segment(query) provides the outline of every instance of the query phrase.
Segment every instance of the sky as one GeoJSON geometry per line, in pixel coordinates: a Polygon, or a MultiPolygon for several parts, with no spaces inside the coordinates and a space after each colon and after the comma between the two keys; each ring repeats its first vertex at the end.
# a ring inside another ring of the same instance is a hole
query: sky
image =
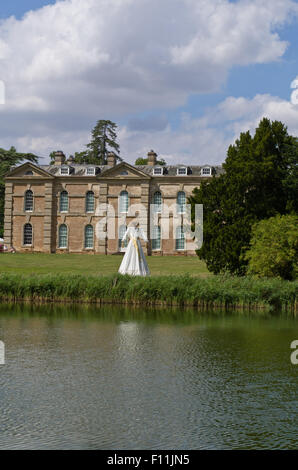
{"type": "Polygon", "coordinates": [[[83,150],[90,139],[91,130],[99,119],[110,119],[118,125],[118,139],[122,158],[131,163],[152,149],[170,164],[220,164],[225,160],[227,149],[243,131],[254,131],[262,117],[280,120],[288,126],[289,134],[298,135],[298,23],[298,2],[293,0],[229,0],[25,0],[11,0],[0,3],[0,148],[15,146],[19,152],[32,152],[41,157],[40,163],[47,164],[50,151],[62,149],[67,156],[83,150]]]}

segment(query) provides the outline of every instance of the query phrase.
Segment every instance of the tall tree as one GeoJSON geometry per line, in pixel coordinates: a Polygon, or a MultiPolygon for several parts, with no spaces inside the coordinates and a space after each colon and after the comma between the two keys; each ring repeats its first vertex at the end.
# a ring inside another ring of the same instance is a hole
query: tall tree
{"type": "Polygon", "coordinates": [[[0,148],[0,236],[3,237],[4,212],[5,185],[4,178],[5,174],[9,172],[10,168],[14,166],[19,164],[25,160],[27,160],[36,163],[38,162],[38,158],[36,155],[29,153],[18,153],[15,148],[16,147],[11,147],[10,150],[7,150],[0,148]]]}
{"type": "Polygon", "coordinates": [[[289,213],[298,214],[298,150],[298,138],[295,138],[291,145],[284,145],[282,149],[282,153],[284,157],[285,167],[283,172],[284,176],[282,181],[287,200],[287,210],[289,213]]]}
{"type": "Polygon", "coordinates": [[[191,204],[200,203],[204,208],[204,239],[202,248],[198,252],[199,257],[205,260],[209,270],[215,273],[227,271],[239,274],[244,274],[247,267],[247,260],[244,255],[249,246],[252,225],[257,221],[289,212],[289,192],[285,182],[291,182],[289,167],[293,168],[297,165],[296,140],[288,134],[286,126],[278,121],[272,122],[264,117],[259,124],[253,137],[248,132],[242,133],[235,143],[229,147],[226,160],[223,166],[225,173],[218,178],[214,177],[210,182],[202,182],[200,189],[195,190],[190,200],[191,204]],[[289,166],[290,155],[293,161],[289,166]]]}
{"type": "Polygon", "coordinates": [[[74,156],[74,161],[77,163],[85,163],[105,165],[107,162],[107,154],[112,151],[116,154],[117,160],[122,160],[119,155],[120,151],[119,145],[116,141],[117,137],[116,128],[117,130],[117,125],[109,120],[99,120],[95,126],[92,131],[92,137],[91,142],[86,145],[87,149],[81,152],[76,152],[74,156]]]}

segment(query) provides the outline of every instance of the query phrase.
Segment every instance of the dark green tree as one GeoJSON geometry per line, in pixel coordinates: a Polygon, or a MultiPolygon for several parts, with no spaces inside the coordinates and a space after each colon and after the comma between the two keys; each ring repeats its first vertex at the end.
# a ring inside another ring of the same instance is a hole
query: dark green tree
{"type": "Polygon", "coordinates": [[[114,151],[116,155],[119,154],[119,146],[116,141],[117,135],[116,133],[117,125],[111,121],[107,120],[99,120],[96,125],[92,131],[92,137],[91,141],[87,146],[92,157],[96,159],[100,164],[107,164],[107,155],[109,151],[114,151]]]}
{"type": "Polygon", "coordinates": [[[29,153],[18,153],[15,148],[16,147],[11,147],[10,150],[7,150],[0,148],[0,236],[3,237],[4,212],[5,187],[4,177],[9,171],[13,166],[17,165],[26,160],[36,163],[38,162],[38,157],[33,154],[29,153]]]}
{"type": "Polygon", "coordinates": [[[282,149],[282,153],[284,157],[285,167],[283,172],[284,176],[282,182],[286,194],[287,202],[287,211],[291,213],[298,214],[298,140],[296,137],[291,145],[284,145],[282,149]]]}
{"type": "Polygon", "coordinates": [[[244,255],[250,243],[252,225],[258,221],[274,216],[279,213],[284,214],[289,211],[289,192],[286,187],[285,181],[289,179],[289,155],[293,155],[296,145],[294,137],[288,135],[287,128],[279,121],[272,122],[264,117],[252,137],[249,132],[241,133],[235,144],[229,147],[226,160],[223,166],[225,173],[219,177],[213,177],[211,181],[202,182],[200,189],[196,189],[190,199],[191,204],[203,204],[204,210],[204,239],[202,248],[198,252],[199,257],[206,261],[208,269],[215,273],[228,271],[237,274],[245,274],[248,262],[244,255]]]}
{"type": "MultiPolygon", "coordinates": [[[[135,165],[147,165],[148,163],[148,158],[139,157],[135,162],[135,165]]],[[[156,161],[157,166],[158,165],[160,165],[162,166],[166,165],[166,161],[162,158],[156,161]]]]}
{"type": "Polygon", "coordinates": [[[91,164],[95,164],[98,163],[98,160],[94,157],[86,150],[85,151],[79,152],[75,152],[74,157],[74,162],[80,164],[87,163],[91,164]]]}
{"type": "Polygon", "coordinates": [[[117,136],[116,132],[117,126],[116,124],[109,120],[99,120],[96,124],[92,131],[92,135],[91,142],[86,145],[87,149],[84,151],[75,153],[74,158],[75,163],[86,163],[103,165],[107,164],[107,156],[109,152],[115,152],[117,160],[122,161],[121,157],[119,156],[120,150],[119,144],[116,142],[117,136]]]}
{"type": "Polygon", "coordinates": [[[50,162],[51,165],[54,164],[55,160],[55,157],[56,151],[53,151],[49,154],[50,162]]]}

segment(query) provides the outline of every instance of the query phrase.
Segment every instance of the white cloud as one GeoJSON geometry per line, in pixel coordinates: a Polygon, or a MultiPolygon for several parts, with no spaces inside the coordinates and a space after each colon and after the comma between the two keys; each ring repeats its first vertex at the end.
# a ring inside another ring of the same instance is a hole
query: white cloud
{"type": "MultiPolygon", "coordinates": [[[[0,49],[1,79],[6,83],[6,104],[0,107],[1,126],[0,131],[1,145],[8,144],[19,145],[21,150],[31,150],[43,155],[53,148],[62,148],[69,152],[79,151],[89,138],[89,131],[99,117],[115,120],[128,114],[155,109],[172,109],[184,104],[191,93],[213,92],[221,88],[230,68],[235,65],[244,65],[279,60],[287,47],[286,42],[280,39],[276,28],[285,24],[298,10],[296,2],[289,0],[276,0],[272,3],[261,0],[241,0],[235,4],[224,0],[65,0],[28,13],[19,21],[13,17],[0,22],[0,49]]],[[[134,132],[125,128],[121,131],[125,149],[135,155],[143,148],[156,142],[165,154],[167,147],[172,155],[183,155],[196,158],[198,148],[206,148],[202,155],[207,159],[210,140],[214,138],[213,125],[206,114],[205,120],[190,122],[176,132],[161,125],[161,132],[134,132]]],[[[240,101],[235,104],[232,97],[216,111],[224,116],[228,109],[241,119],[241,106],[259,107],[256,99],[253,103],[240,101]]],[[[222,136],[213,143],[214,155],[219,153],[220,145],[226,143],[227,138],[222,130],[222,136]]]]}
{"type": "Polygon", "coordinates": [[[264,95],[257,95],[252,99],[229,97],[214,107],[209,109],[201,119],[192,119],[187,115],[182,116],[180,128],[173,130],[169,126],[161,132],[132,132],[126,128],[122,129],[119,135],[124,155],[131,155],[134,159],[140,156],[144,156],[148,150],[148,142],[169,163],[220,164],[225,160],[228,147],[241,133],[250,130],[252,136],[262,117],[281,121],[288,126],[288,133],[298,136],[298,105],[271,95],[264,95]]]}
{"type": "MultiPolygon", "coordinates": [[[[161,125],[159,130],[146,126],[147,130],[142,130],[141,126],[136,128],[121,126],[118,130],[118,140],[121,150],[121,156],[127,161],[133,163],[137,158],[146,156],[147,152],[152,148],[170,164],[178,163],[193,164],[220,164],[225,160],[227,148],[243,132],[250,130],[253,135],[259,122],[264,116],[272,120],[280,120],[288,126],[289,134],[298,135],[298,106],[290,102],[267,94],[263,95],[256,95],[253,99],[228,97],[216,106],[209,108],[201,118],[195,120],[188,114],[181,114],[180,125],[174,129],[169,124],[165,127],[161,125]]],[[[48,133],[42,128],[39,137],[27,135],[16,139],[15,143],[18,149],[22,149],[33,152],[46,158],[51,150],[62,148],[67,155],[77,150],[81,150],[90,139],[89,131],[81,130],[74,131],[70,130],[48,133]]],[[[3,138],[1,146],[8,147],[11,143],[8,138],[3,138]]],[[[163,122],[163,115],[156,119],[163,122]]]]}

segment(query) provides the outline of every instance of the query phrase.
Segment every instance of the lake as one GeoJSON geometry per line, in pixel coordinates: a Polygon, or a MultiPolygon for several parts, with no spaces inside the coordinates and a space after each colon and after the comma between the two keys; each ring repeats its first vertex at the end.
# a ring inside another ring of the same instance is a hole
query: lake
{"type": "Polygon", "coordinates": [[[0,340],[5,342],[6,364],[0,366],[0,449],[259,449],[298,449],[298,419],[298,366],[290,363],[290,343],[298,337],[298,320],[290,316],[273,316],[263,313],[254,314],[210,312],[176,309],[169,310],[141,308],[51,305],[1,305],[0,306],[0,340]]]}

